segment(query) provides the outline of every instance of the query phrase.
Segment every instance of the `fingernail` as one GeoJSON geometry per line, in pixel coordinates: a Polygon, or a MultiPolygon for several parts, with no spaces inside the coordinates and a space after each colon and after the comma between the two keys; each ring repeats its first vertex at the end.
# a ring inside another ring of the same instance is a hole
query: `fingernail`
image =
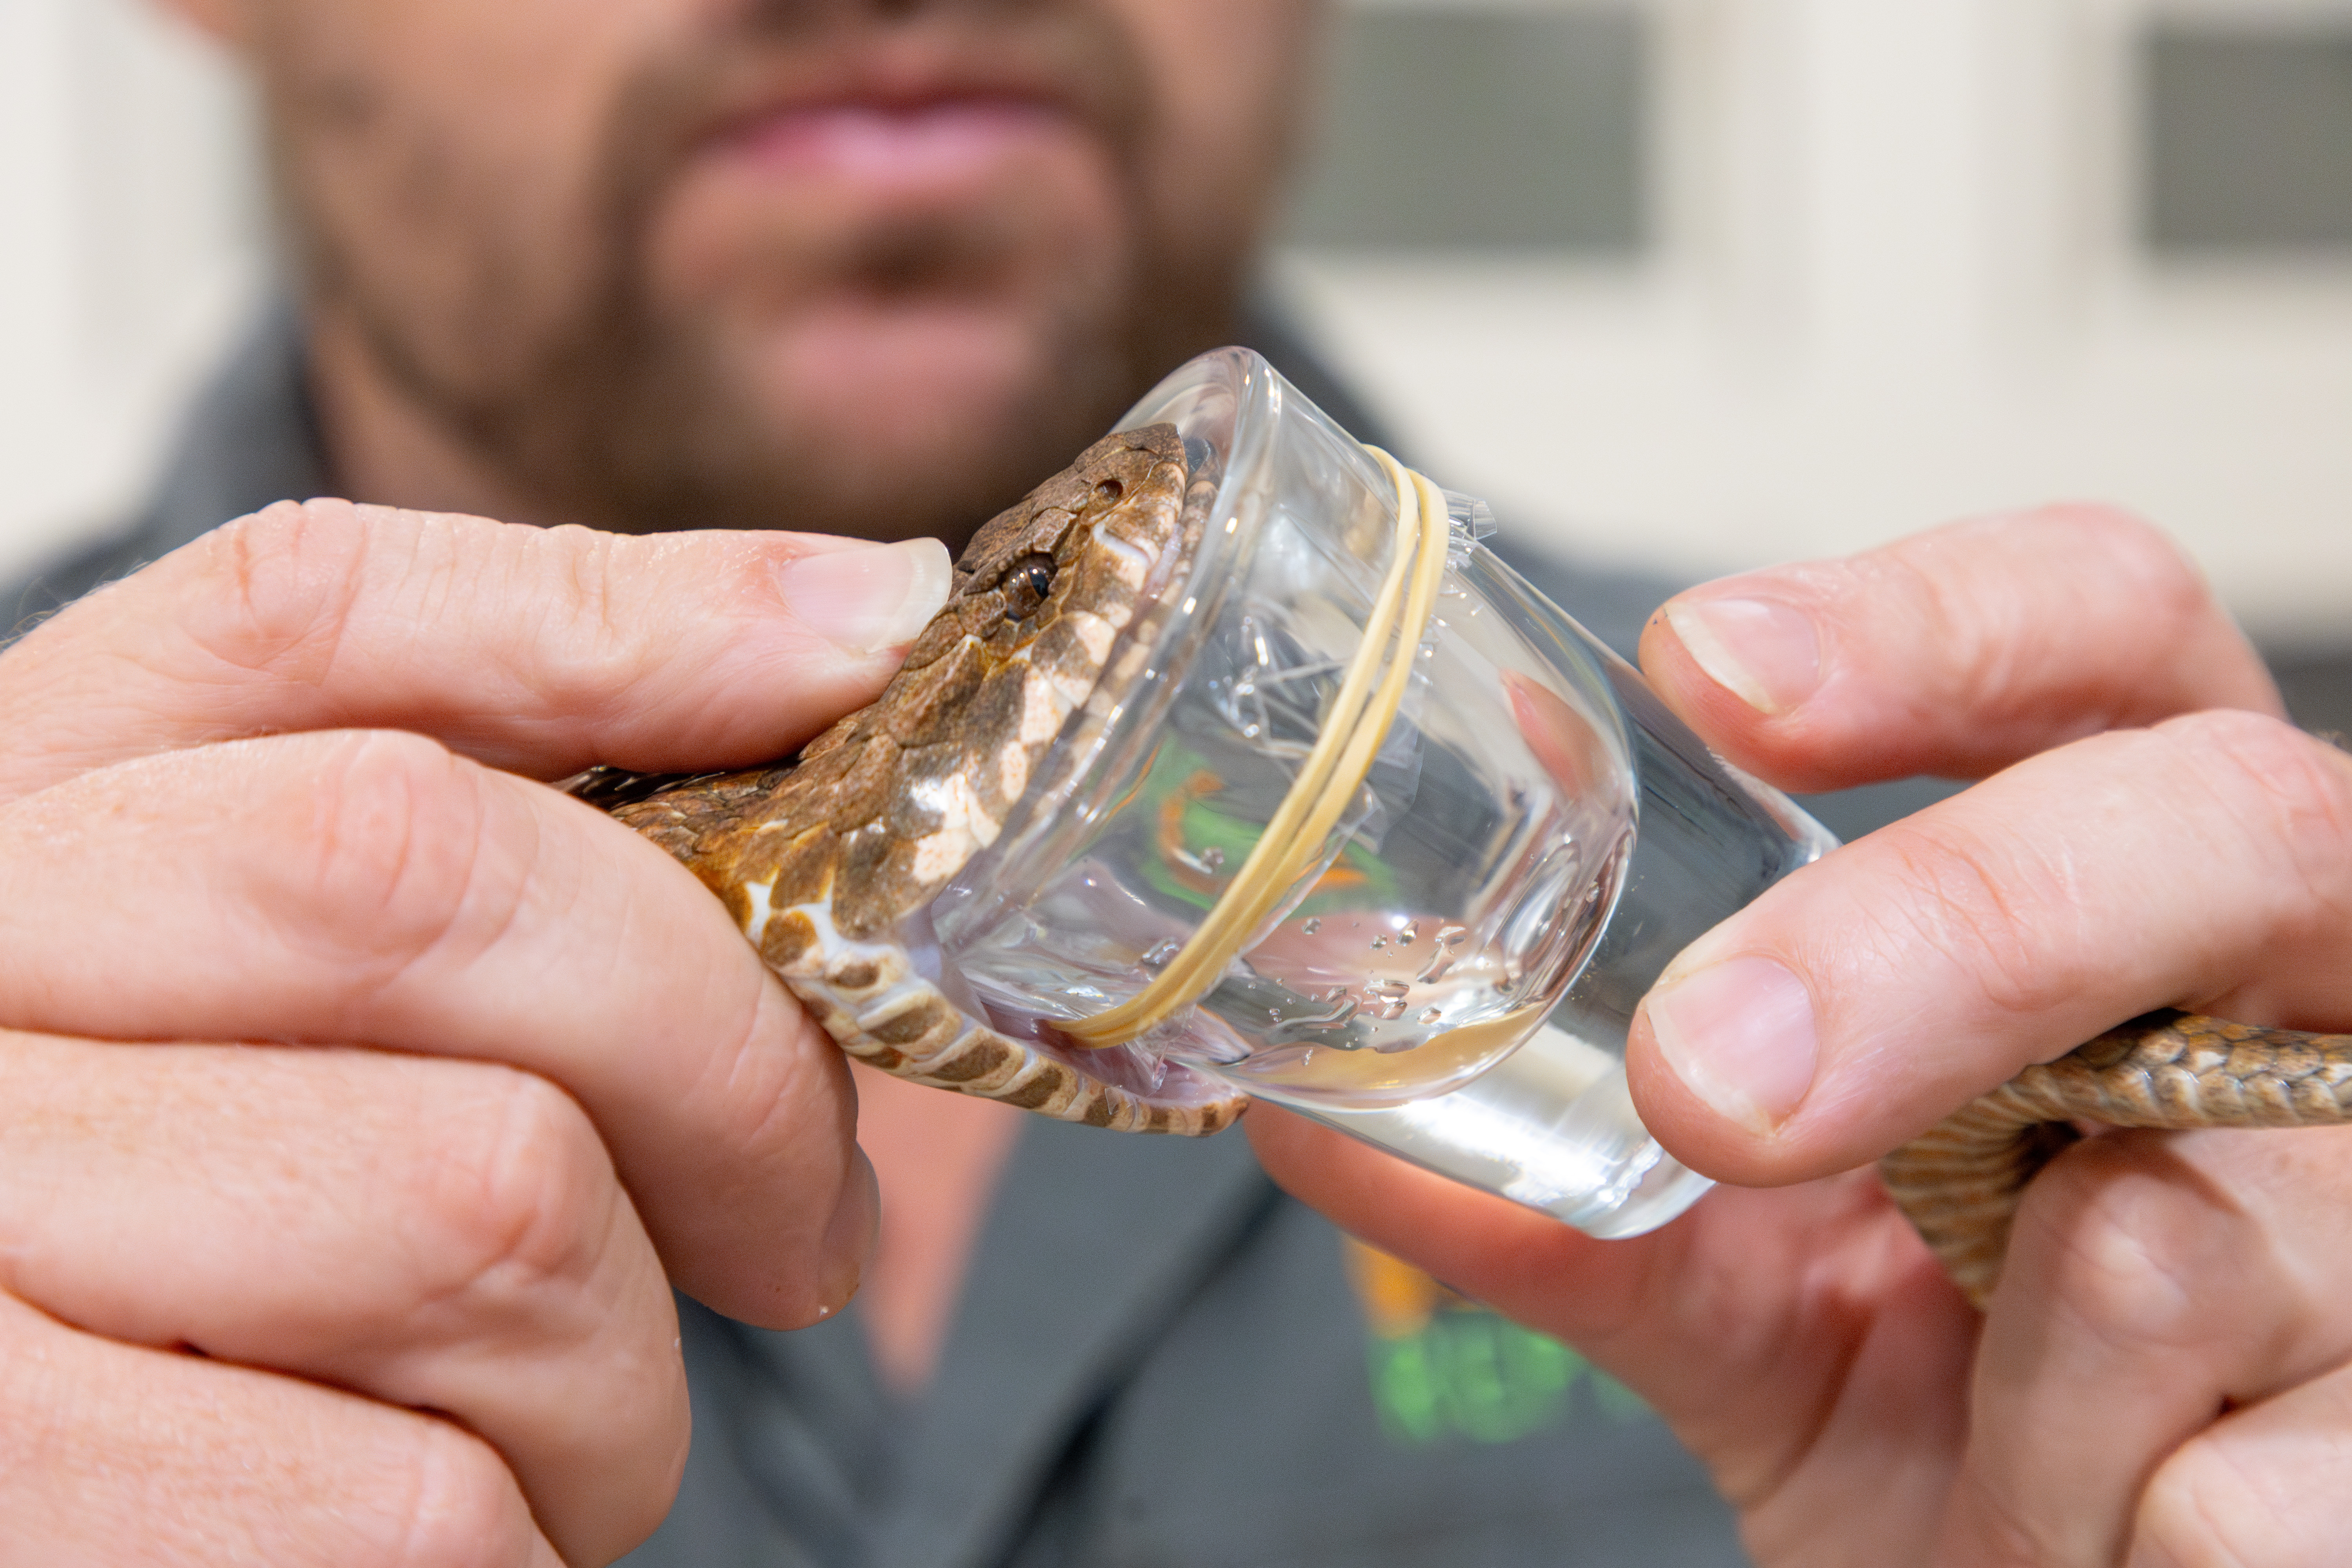
{"type": "Polygon", "coordinates": [[[1680,1081],[1720,1113],[1759,1132],[1771,1133],[1803,1101],[1816,1073],[1818,1041],[1810,994],[1797,974],[1768,957],[1744,956],[1718,962],[1651,993],[1643,1005],[1661,1052],[1680,1081]]]}
{"type": "Polygon", "coordinates": [[[824,1260],[818,1314],[820,1320],[834,1316],[855,1297],[872,1261],[878,1240],[881,1206],[877,1173],[862,1148],[851,1146],[851,1166],[823,1243],[824,1260]]]}
{"type": "Polygon", "coordinates": [[[776,580],[787,606],[801,622],[837,646],[855,653],[870,653],[908,644],[916,638],[946,601],[952,584],[951,563],[945,546],[935,539],[918,540],[806,555],[787,562],[777,569],[776,580]]]}
{"type": "Polygon", "coordinates": [[[1687,651],[1709,677],[1762,713],[1779,716],[1802,703],[1819,686],[1822,676],[1820,641],[1811,618],[1793,605],[1765,599],[1725,598],[1679,601],[1664,609],[1668,623],[1687,651]]]}

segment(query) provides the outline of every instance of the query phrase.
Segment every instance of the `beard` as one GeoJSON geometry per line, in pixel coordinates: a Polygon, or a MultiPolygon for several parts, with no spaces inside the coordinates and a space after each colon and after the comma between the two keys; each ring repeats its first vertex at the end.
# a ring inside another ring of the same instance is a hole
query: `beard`
{"type": "Polygon", "coordinates": [[[887,22],[856,6],[781,0],[751,6],[634,73],[606,115],[583,211],[552,228],[503,214],[488,180],[457,196],[420,243],[451,253],[419,269],[381,265],[290,145],[279,149],[280,177],[312,298],[352,321],[370,360],[396,394],[541,516],[635,533],[690,527],[787,529],[881,539],[936,535],[955,544],[1104,430],[1160,374],[1229,335],[1248,237],[1220,248],[1156,230],[1146,165],[1155,127],[1147,71],[1118,21],[1080,0],[999,0],[875,8],[908,14],[887,22]],[[1065,106],[1110,174],[1083,244],[1068,244],[1054,191],[1009,186],[990,202],[916,200],[849,213],[775,209],[729,238],[723,265],[682,287],[672,242],[679,184],[715,138],[814,74],[884,40],[928,30],[936,47],[1016,58],[1070,93],[1065,106]]]}

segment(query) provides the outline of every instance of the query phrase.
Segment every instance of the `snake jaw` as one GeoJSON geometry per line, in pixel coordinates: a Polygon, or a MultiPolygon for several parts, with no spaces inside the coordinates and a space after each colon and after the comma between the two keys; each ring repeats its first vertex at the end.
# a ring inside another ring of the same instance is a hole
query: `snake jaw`
{"type": "Polygon", "coordinates": [[[1180,570],[1190,548],[1185,509],[1208,501],[1176,428],[1163,424],[1108,437],[979,531],[956,568],[956,587],[879,699],[812,742],[793,765],[694,779],[614,808],[614,815],[667,848],[719,893],[762,958],[846,1051],[896,1075],[1094,1124],[1141,1131],[1207,1133],[1232,1123],[1244,1099],[1178,1071],[1137,1081],[1134,1063],[1057,1050],[1048,1037],[1013,1038],[970,996],[960,1007],[909,949],[900,931],[1000,834],[1073,714],[1087,708],[1107,673],[1132,675],[1120,637],[1180,570]]]}

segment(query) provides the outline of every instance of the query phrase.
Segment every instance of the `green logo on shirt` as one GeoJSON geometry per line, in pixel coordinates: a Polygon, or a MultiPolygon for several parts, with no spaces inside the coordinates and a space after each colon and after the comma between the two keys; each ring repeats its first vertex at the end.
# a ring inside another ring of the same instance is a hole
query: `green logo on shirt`
{"type": "Polygon", "coordinates": [[[1564,1422],[1578,1402],[1578,1388],[1593,1414],[1609,1422],[1632,1421],[1647,1414],[1640,1398],[1561,1342],[1508,1321],[1451,1291],[1417,1268],[1350,1239],[1346,1242],[1349,1276],[1367,1314],[1370,1388],[1384,1430],[1400,1444],[1419,1447],[1454,1438],[1489,1445],[1510,1442],[1564,1422]]]}

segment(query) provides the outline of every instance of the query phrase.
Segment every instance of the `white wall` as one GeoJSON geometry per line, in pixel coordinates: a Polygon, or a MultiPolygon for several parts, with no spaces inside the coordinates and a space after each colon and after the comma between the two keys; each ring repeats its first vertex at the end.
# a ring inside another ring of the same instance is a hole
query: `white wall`
{"type": "MultiPolygon", "coordinates": [[[[1656,261],[1613,270],[1552,265],[1292,258],[1285,275],[1354,372],[1370,384],[1448,482],[1487,489],[1504,515],[1598,554],[1697,575],[1765,559],[1850,550],[1936,520],[2052,497],[2106,497],[2147,510],[2188,544],[2245,619],[2275,635],[2352,638],[2352,265],[2158,270],[2128,244],[2126,0],[1658,0],[1667,30],[1664,250],[1656,261]]],[[[2334,0],[2202,0],[2208,11],[2343,14],[2334,0]]]]}
{"type": "MultiPolygon", "coordinates": [[[[1609,557],[1693,574],[1794,554],[1850,549],[1947,516],[2056,496],[2105,496],[2141,507],[2179,533],[2250,622],[2276,633],[2352,634],[2352,270],[2159,272],[2125,243],[2129,190],[2119,31],[2141,0],[1654,0],[1667,29],[1661,192],[1665,239],[1654,260],[1605,271],[1562,262],[1282,258],[1277,273],[1444,481],[1491,493],[1509,523],[1609,557]]],[[[227,330],[257,274],[259,211],[235,86],[205,49],[126,0],[0,0],[0,573],[125,503],[144,479],[173,404],[227,330]]],[[[2341,8],[2341,0],[2170,0],[2233,11],[2341,8]]]]}
{"type": "Polygon", "coordinates": [[[212,49],[135,0],[0,0],[0,577],[123,510],[143,489],[177,405],[240,317],[258,273],[262,221],[239,88],[212,49]]]}

